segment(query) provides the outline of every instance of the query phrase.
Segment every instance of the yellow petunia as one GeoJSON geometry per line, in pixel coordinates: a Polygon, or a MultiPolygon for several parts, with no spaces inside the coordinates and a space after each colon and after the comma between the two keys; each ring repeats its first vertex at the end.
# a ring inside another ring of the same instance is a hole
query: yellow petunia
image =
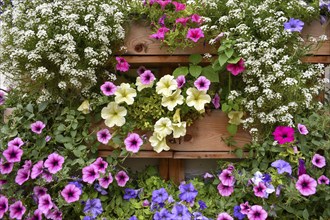
{"type": "Polygon", "coordinates": [[[173,132],[173,136],[174,138],[178,138],[182,136],[185,136],[186,134],[186,122],[180,122],[178,123],[174,123],[172,124],[173,132]]]}
{"type": "Polygon", "coordinates": [[[243,116],[243,112],[241,111],[232,111],[228,113],[228,118],[231,120],[227,121],[231,124],[238,125],[242,123],[242,119],[241,119],[243,116]]]}
{"type": "Polygon", "coordinates": [[[159,94],[165,96],[169,96],[173,93],[171,92],[175,90],[178,88],[176,80],[175,81],[174,76],[170,75],[164,75],[156,84],[156,90],[157,94],[159,94]]]}
{"type": "Polygon", "coordinates": [[[166,138],[161,136],[162,135],[157,134],[157,132],[154,132],[152,136],[149,139],[149,143],[150,141],[151,145],[156,152],[159,153],[164,150],[166,151],[170,150],[170,148],[167,144],[166,142],[166,138]]]}
{"type": "Polygon", "coordinates": [[[181,90],[177,90],[174,92],[169,96],[163,96],[161,105],[168,108],[168,110],[173,111],[174,107],[176,107],[178,105],[182,105],[184,101],[184,97],[181,94],[181,90]]]}
{"type": "Polygon", "coordinates": [[[211,99],[211,98],[204,90],[200,91],[195,88],[189,88],[187,91],[187,95],[188,95],[186,99],[186,104],[190,107],[194,106],[193,107],[198,111],[200,111],[204,110],[205,104],[210,103],[211,99]]]}
{"type": "Polygon", "coordinates": [[[112,127],[116,125],[116,126],[120,126],[124,125],[126,121],[125,118],[127,111],[124,107],[120,106],[116,103],[114,102],[112,102],[108,104],[108,106],[103,108],[101,112],[101,116],[104,120],[105,118],[105,125],[111,128],[112,127]]]}
{"type": "Polygon", "coordinates": [[[161,118],[155,123],[154,127],[154,131],[162,137],[166,137],[166,136],[171,134],[173,129],[172,128],[172,123],[170,119],[166,117],[164,118],[165,117],[161,118]]]}
{"type": "Polygon", "coordinates": [[[135,89],[130,87],[130,84],[126,83],[122,83],[117,89],[115,93],[115,101],[118,105],[119,104],[123,102],[125,102],[129,105],[131,105],[134,103],[134,99],[137,95],[136,91],[135,89]]]}
{"type": "Polygon", "coordinates": [[[90,111],[90,104],[88,100],[84,100],[86,101],[82,101],[84,102],[79,106],[77,110],[82,112],[84,114],[88,114],[90,111]]]}

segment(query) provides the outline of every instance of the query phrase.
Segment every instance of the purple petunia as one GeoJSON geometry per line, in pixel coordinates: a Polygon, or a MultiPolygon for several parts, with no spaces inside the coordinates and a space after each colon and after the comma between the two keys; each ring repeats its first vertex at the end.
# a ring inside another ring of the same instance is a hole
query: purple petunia
{"type": "Polygon", "coordinates": [[[32,168],[31,177],[31,179],[35,179],[36,178],[43,173],[43,166],[44,162],[41,160],[42,161],[38,161],[32,168]]]}
{"type": "Polygon", "coordinates": [[[107,162],[102,159],[104,158],[98,157],[95,162],[92,163],[92,166],[93,164],[96,168],[98,173],[99,172],[105,174],[106,170],[107,166],[108,168],[108,164],[107,162]]]}
{"type": "Polygon", "coordinates": [[[110,172],[108,175],[109,176],[105,176],[99,179],[99,182],[100,186],[104,188],[108,188],[109,185],[113,182],[113,178],[110,172]]]}
{"type": "Polygon", "coordinates": [[[164,27],[165,25],[166,14],[165,14],[159,18],[158,23],[161,27],[164,27]]]}
{"type": "Polygon", "coordinates": [[[126,188],[125,191],[125,193],[123,197],[124,200],[128,200],[133,199],[137,197],[140,190],[130,189],[132,188],[126,188]]]}
{"type": "Polygon", "coordinates": [[[46,194],[47,192],[47,188],[42,187],[38,186],[35,186],[33,190],[35,196],[38,198],[46,194]]]}
{"type": "Polygon", "coordinates": [[[298,129],[299,133],[303,135],[307,135],[309,132],[306,126],[302,124],[298,124],[298,129]]]}
{"type": "Polygon", "coordinates": [[[221,213],[217,216],[217,220],[234,220],[228,213],[224,212],[222,213],[221,213]]]}
{"type": "Polygon", "coordinates": [[[253,205],[250,209],[249,213],[247,215],[249,220],[266,220],[268,216],[267,212],[264,210],[262,206],[257,205],[253,205]]]}
{"type": "Polygon", "coordinates": [[[44,129],[46,125],[41,121],[36,121],[36,122],[31,124],[30,127],[32,131],[33,132],[37,134],[41,134],[43,129],[44,129]]]}
{"type": "Polygon", "coordinates": [[[179,11],[185,10],[186,6],[185,4],[177,2],[173,2],[171,3],[175,6],[175,10],[176,12],[179,11]]]}
{"type": "Polygon", "coordinates": [[[326,166],[326,162],[325,157],[319,154],[315,154],[312,159],[312,164],[317,167],[320,168],[324,168],[322,167],[326,166]]]}
{"type": "Polygon", "coordinates": [[[204,34],[202,30],[199,28],[190,28],[188,31],[186,38],[191,40],[196,43],[197,43],[200,38],[204,38],[204,34]]]}
{"type": "Polygon", "coordinates": [[[1,158],[0,169],[0,173],[3,174],[7,174],[11,173],[13,169],[14,163],[7,162],[3,162],[1,158]]]}
{"type": "Polygon", "coordinates": [[[219,109],[220,107],[220,95],[219,97],[218,93],[216,93],[212,100],[212,104],[214,105],[215,109],[219,109]]]}
{"type": "Polygon", "coordinates": [[[97,167],[93,165],[91,165],[84,167],[82,170],[83,178],[82,178],[84,182],[86,182],[90,184],[92,184],[98,177],[99,179],[99,173],[97,167]]]}
{"type": "Polygon", "coordinates": [[[143,72],[147,70],[146,67],[142,66],[141,66],[137,69],[137,74],[140,75],[143,73],[145,73],[143,72]]]}
{"type": "Polygon", "coordinates": [[[226,186],[233,186],[235,182],[234,176],[233,176],[232,172],[227,169],[223,170],[219,176],[219,178],[222,184],[226,186]]]}
{"type": "Polygon", "coordinates": [[[271,166],[277,168],[278,174],[283,174],[285,172],[289,173],[291,176],[292,170],[292,169],[291,165],[287,162],[283,160],[277,160],[272,163],[271,162],[271,166]]]}
{"type": "Polygon", "coordinates": [[[102,84],[100,88],[103,94],[107,96],[109,96],[114,95],[117,89],[116,85],[114,83],[110,82],[106,81],[108,82],[105,82],[103,85],[102,84]]]}
{"type": "Polygon", "coordinates": [[[160,40],[164,40],[165,36],[165,34],[171,29],[168,29],[168,28],[164,26],[164,27],[159,28],[157,32],[157,33],[150,35],[150,38],[158,39],[160,40]]]}
{"type": "Polygon", "coordinates": [[[290,143],[290,142],[294,141],[294,129],[290,127],[284,126],[277,126],[275,130],[272,134],[273,134],[275,140],[280,144],[290,143]]]}
{"type": "Polygon", "coordinates": [[[200,91],[206,91],[208,90],[211,83],[210,84],[210,80],[208,80],[205,76],[202,76],[198,77],[194,83],[195,87],[200,91]]]}
{"type": "Polygon", "coordinates": [[[237,206],[234,206],[234,211],[233,209],[234,213],[233,212],[234,217],[235,217],[240,220],[243,220],[246,216],[246,215],[241,213],[241,209],[239,205],[235,205],[237,206]]]}
{"type": "Polygon", "coordinates": [[[171,0],[157,0],[156,2],[161,6],[161,10],[165,10],[166,5],[167,5],[171,3],[171,0]]]}
{"type": "Polygon", "coordinates": [[[8,199],[4,196],[0,196],[0,219],[2,219],[4,215],[8,210],[8,199]]]}
{"type": "Polygon", "coordinates": [[[302,174],[304,175],[299,176],[298,181],[296,183],[296,188],[302,195],[307,196],[312,195],[316,193],[316,189],[317,183],[313,178],[306,174],[302,174]]]}
{"type": "Polygon", "coordinates": [[[126,150],[130,152],[137,153],[142,145],[143,143],[143,141],[137,133],[130,133],[124,141],[126,148],[126,150]]]}
{"type": "Polygon", "coordinates": [[[153,219],[154,220],[170,219],[172,219],[172,215],[167,209],[163,208],[162,209],[154,214],[153,219]]]}
{"type": "Polygon", "coordinates": [[[42,214],[41,210],[37,209],[35,210],[33,215],[26,220],[42,220],[42,214]]]}
{"type": "Polygon", "coordinates": [[[305,164],[304,160],[299,158],[298,162],[299,160],[298,172],[298,176],[300,176],[307,173],[306,172],[305,164]]]}
{"type": "Polygon", "coordinates": [[[21,185],[29,179],[30,175],[30,170],[24,169],[19,169],[16,176],[15,181],[17,184],[21,185]]]}
{"type": "Polygon", "coordinates": [[[49,194],[46,194],[44,195],[40,197],[39,196],[38,203],[38,208],[42,213],[46,213],[53,207],[53,203],[49,194]]]}
{"type": "Polygon", "coordinates": [[[179,89],[183,87],[186,82],[185,76],[183,75],[179,75],[181,76],[178,76],[176,80],[177,84],[177,85],[179,89]]]}
{"type": "Polygon", "coordinates": [[[112,136],[109,131],[108,129],[103,129],[97,132],[97,138],[100,143],[104,144],[108,144],[109,140],[113,137],[112,136]]]}
{"type": "Polygon", "coordinates": [[[91,214],[94,218],[102,213],[103,211],[101,200],[96,198],[97,199],[88,199],[86,202],[84,209],[83,208],[84,213],[89,214],[91,214]]]}
{"type": "Polygon", "coordinates": [[[228,186],[224,185],[221,183],[219,184],[218,184],[217,188],[219,193],[221,196],[225,196],[225,197],[229,196],[233,193],[234,189],[234,187],[232,186],[228,186]]]}
{"type": "Polygon", "coordinates": [[[130,66],[126,60],[124,58],[120,57],[116,57],[117,64],[116,65],[116,70],[118,70],[122,72],[126,72],[128,71],[130,66]]]}
{"type": "Polygon", "coordinates": [[[246,215],[250,211],[250,207],[251,207],[248,202],[246,202],[241,204],[240,205],[240,211],[241,213],[246,215]]]}
{"type": "Polygon", "coordinates": [[[172,208],[171,213],[172,211],[172,219],[191,219],[191,214],[186,206],[185,206],[181,204],[177,204],[172,208]]]}
{"type": "Polygon", "coordinates": [[[145,70],[140,76],[141,82],[143,85],[150,85],[155,79],[155,77],[153,73],[149,70],[145,70]]]}
{"type": "Polygon", "coordinates": [[[207,208],[207,206],[204,201],[200,200],[198,201],[199,207],[200,208],[198,209],[203,210],[207,208]]]}
{"type": "Polygon", "coordinates": [[[298,19],[290,18],[289,21],[284,23],[284,29],[290,32],[301,32],[304,26],[304,22],[302,22],[302,21],[298,19]]]}
{"type": "Polygon", "coordinates": [[[62,166],[64,162],[64,157],[56,153],[53,153],[49,155],[44,164],[44,167],[48,169],[48,170],[51,174],[55,174],[56,173],[62,169],[62,166]]]}
{"type": "Polygon", "coordinates": [[[265,197],[266,190],[267,188],[263,182],[259,182],[253,189],[255,196],[263,198],[265,197]]]}
{"type": "Polygon", "coordinates": [[[181,201],[184,201],[189,203],[193,203],[195,199],[198,194],[198,192],[194,187],[192,183],[187,183],[189,184],[181,184],[179,187],[180,192],[179,197],[181,201]]]}
{"type": "Polygon", "coordinates": [[[46,170],[44,170],[42,174],[42,178],[47,182],[51,182],[52,180],[52,174],[46,170]]]}
{"type": "Polygon", "coordinates": [[[108,193],[106,190],[105,191],[103,187],[102,187],[97,183],[94,184],[94,189],[100,193],[102,195],[107,195],[108,193]]]}
{"type": "Polygon", "coordinates": [[[22,151],[19,147],[15,146],[10,146],[5,150],[3,151],[3,155],[6,159],[7,161],[11,163],[20,162],[21,160],[21,158],[23,154],[23,149],[22,151]]]}
{"type": "Polygon", "coordinates": [[[73,184],[69,184],[65,186],[65,187],[61,192],[61,194],[64,199],[67,203],[71,203],[79,200],[81,193],[82,195],[82,190],[73,184]]]}
{"type": "Polygon", "coordinates": [[[118,186],[123,187],[124,187],[129,180],[129,177],[125,171],[119,171],[115,176],[115,178],[117,182],[118,186]]]}
{"type": "Polygon", "coordinates": [[[244,72],[245,68],[244,60],[241,58],[236,64],[232,64],[232,63],[227,64],[226,68],[232,75],[236,76],[241,73],[244,72]]]}
{"type": "Polygon", "coordinates": [[[14,218],[18,219],[22,219],[23,216],[26,211],[26,209],[23,205],[21,201],[18,201],[14,203],[9,207],[10,214],[10,218],[14,219],[14,218]]]}
{"type": "Polygon", "coordinates": [[[23,144],[24,146],[24,143],[21,138],[17,137],[12,140],[8,142],[8,147],[12,147],[14,146],[20,148],[23,144]]]}
{"type": "Polygon", "coordinates": [[[322,184],[329,185],[329,178],[324,175],[323,175],[319,177],[317,181],[319,183],[317,184],[322,184]]]}
{"type": "Polygon", "coordinates": [[[155,203],[159,203],[157,204],[164,203],[168,198],[168,194],[166,190],[167,189],[161,188],[157,190],[154,190],[152,193],[152,202],[155,203]]]}

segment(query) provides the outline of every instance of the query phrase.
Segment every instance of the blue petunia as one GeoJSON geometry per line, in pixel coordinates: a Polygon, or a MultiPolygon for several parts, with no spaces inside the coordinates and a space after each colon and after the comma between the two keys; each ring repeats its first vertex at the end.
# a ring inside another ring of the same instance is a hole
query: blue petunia
{"type": "Polygon", "coordinates": [[[289,173],[291,176],[292,170],[292,169],[291,165],[287,162],[283,160],[278,160],[274,161],[271,165],[273,167],[277,168],[277,170],[279,174],[283,174],[285,172],[289,173]]]}

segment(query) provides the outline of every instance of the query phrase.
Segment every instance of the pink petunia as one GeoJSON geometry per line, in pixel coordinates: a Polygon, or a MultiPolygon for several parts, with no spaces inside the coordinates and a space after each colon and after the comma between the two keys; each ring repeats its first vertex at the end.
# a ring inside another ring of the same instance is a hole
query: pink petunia
{"type": "Polygon", "coordinates": [[[232,172],[226,169],[224,170],[223,170],[219,176],[219,178],[222,184],[226,186],[233,186],[235,182],[234,176],[233,176],[232,172]]]}
{"type": "Polygon", "coordinates": [[[248,217],[249,220],[266,220],[268,216],[267,212],[264,210],[262,206],[257,205],[253,205],[250,209],[251,210],[247,213],[248,217]]]}
{"type": "Polygon", "coordinates": [[[234,187],[232,186],[228,186],[224,185],[221,183],[219,184],[218,184],[217,188],[220,195],[225,197],[229,196],[233,193],[234,189],[234,187]]]}
{"type": "Polygon", "coordinates": [[[56,173],[62,169],[62,166],[64,162],[64,157],[56,153],[53,153],[49,155],[44,164],[45,168],[48,168],[48,170],[51,174],[55,174],[56,173]]]}
{"type": "Polygon", "coordinates": [[[246,202],[241,204],[240,203],[240,208],[241,210],[240,211],[241,213],[246,215],[247,214],[249,213],[251,207],[248,202],[246,202]]]}
{"type": "Polygon", "coordinates": [[[2,219],[4,215],[8,210],[8,199],[4,196],[0,196],[0,219],[2,219]]]}
{"type": "Polygon", "coordinates": [[[224,212],[222,213],[221,213],[217,216],[217,220],[234,220],[228,213],[224,212]]]}
{"type": "Polygon", "coordinates": [[[178,88],[181,89],[184,85],[186,82],[185,76],[183,75],[179,75],[181,76],[178,76],[176,80],[178,88]]]}
{"type": "Polygon", "coordinates": [[[39,198],[44,195],[46,195],[47,191],[47,188],[38,186],[36,186],[33,188],[33,192],[36,197],[39,198]]]}
{"type": "Polygon", "coordinates": [[[22,185],[24,183],[29,179],[30,175],[30,170],[23,169],[19,169],[16,176],[15,181],[17,184],[22,185]]]}
{"type": "Polygon", "coordinates": [[[157,0],[157,3],[161,6],[161,10],[165,10],[166,5],[170,4],[171,2],[171,0],[157,0]]]}
{"type": "Polygon", "coordinates": [[[3,162],[1,159],[0,168],[0,173],[3,174],[7,174],[11,173],[13,169],[14,163],[7,162],[3,162]]]}
{"type": "Polygon", "coordinates": [[[176,23],[182,24],[182,26],[186,26],[187,23],[190,19],[190,17],[180,17],[182,18],[177,18],[175,22],[176,23]]]}
{"type": "Polygon", "coordinates": [[[123,187],[124,187],[129,180],[129,176],[127,175],[125,171],[119,171],[115,176],[115,178],[117,182],[118,186],[123,187]]]}
{"type": "Polygon", "coordinates": [[[104,144],[108,144],[108,143],[112,137],[112,136],[109,131],[108,129],[103,129],[97,132],[97,138],[100,143],[104,144]]]}
{"type": "Polygon", "coordinates": [[[100,88],[103,94],[107,96],[115,95],[113,94],[115,93],[117,89],[116,85],[111,82],[107,82],[109,81],[105,82],[106,83],[102,84],[100,88]]]}
{"type": "Polygon", "coordinates": [[[137,133],[130,133],[124,141],[126,148],[126,150],[130,152],[137,153],[142,145],[143,143],[143,141],[137,133]]]}
{"type": "Polygon", "coordinates": [[[263,198],[265,197],[265,195],[267,187],[262,183],[264,182],[259,182],[253,189],[255,196],[263,198]]]}
{"type": "Polygon", "coordinates": [[[322,184],[329,185],[329,181],[330,182],[328,177],[327,177],[324,175],[323,175],[319,177],[317,181],[319,183],[317,184],[322,184]]]}
{"type": "Polygon", "coordinates": [[[193,14],[191,17],[192,22],[196,22],[195,23],[201,24],[202,22],[201,16],[197,15],[198,14],[193,14]]]}
{"type": "Polygon", "coordinates": [[[97,167],[93,165],[88,165],[90,166],[87,166],[82,169],[83,177],[83,181],[88,183],[91,184],[97,179],[99,178],[99,173],[97,167]]]}
{"type": "Polygon", "coordinates": [[[232,75],[236,76],[241,73],[245,70],[244,61],[242,58],[235,64],[227,64],[226,68],[232,75]]]}
{"type": "Polygon", "coordinates": [[[46,213],[53,207],[53,203],[49,194],[45,194],[45,195],[39,197],[38,202],[38,208],[42,213],[46,213]]]}
{"type": "Polygon", "coordinates": [[[108,175],[109,176],[105,176],[99,179],[99,182],[100,186],[104,188],[108,188],[109,185],[113,182],[113,178],[110,172],[108,175]]]}
{"type": "Polygon", "coordinates": [[[155,77],[153,73],[149,70],[145,70],[140,76],[141,82],[143,85],[150,85],[155,79],[155,77]]]}
{"type": "Polygon", "coordinates": [[[128,71],[130,66],[126,60],[124,58],[120,57],[116,57],[117,62],[116,66],[116,70],[123,72],[127,72],[128,71]]]}
{"type": "Polygon", "coordinates": [[[6,159],[7,161],[11,163],[20,162],[21,160],[21,158],[23,154],[23,149],[22,151],[19,147],[15,146],[10,146],[5,150],[3,151],[3,155],[6,159]]]}
{"type": "Polygon", "coordinates": [[[307,135],[309,132],[306,126],[302,124],[298,124],[298,129],[299,133],[303,135],[307,135]]]}
{"type": "Polygon", "coordinates": [[[278,126],[274,129],[276,130],[272,133],[274,137],[274,141],[275,139],[279,144],[283,144],[293,142],[294,140],[294,129],[290,127],[284,126],[278,126]]]}
{"type": "Polygon", "coordinates": [[[219,109],[220,107],[220,95],[219,97],[218,93],[216,93],[212,100],[212,104],[214,105],[215,109],[219,109]]]}
{"type": "Polygon", "coordinates": [[[64,199],[67,203],[71,203],[79,200],[80,196],[82,192],[78,187],[73,184],[69,184],[65,186],[65,187],[61,192],[61,194],[64,199]]]}
{"type": "Polygon", "coordinates": [[[177,2],[176,3],[175,1],[171,3],[175,6],[175,10],[176,12],[179,11],[185,10],[186,6],[185,4],[177,2]]]}
{"type": "Polygon", "coordinates": [[[105,161],[100,157],[98,157],[95,162],[92,163],[92,166],[93,164],[96,168],[98,173],[99,172],[104,174],[106,170],[107,166],[108,168],[108,163],[105,161]]]}
{"type": "Polygon", "coordinates": [[[44,162],[41,160],[42,161],[38,161],[32,168],[31,177],[31,179],[35,179],[36,178],[43,173],[43,166],[44,162]]]}
{"type": "Polygon", "coordinates": [[[326,161],[325,157],[319,154],[315,154],[312,159],[312,164],[317,167],[320,168],[324,168],[322,167],[326,166],[326,161]]]}
{"type": "Polygon", "coordinates": [[[36,122],[31,124],[30,127],[32,131],[33,132],[37,134],[41,134],[43,129],[44,129],[46,125],[41,121],[36,121],[36,122]]]}
{"type": "Polygon", "coordinates": [[[158,40],[158,39],[160,40],[164,40],[165,36],[165,34],[171,29],[169,29],[164,26],[164,27],[159,28],[157,32],[157,33],[150,35],[150,38],[153,38],[158,40]]]}
{"type": "Polygon", "coordinates": [[[195,87],[200,91],[206,91],[208,90],[211,83],[210,80],[208,80],[205,76],[201,76],[199,77],[198,77],[194,83],[195,87]]]}
{"type": "Polygon", "coordinates": [[[24,143],[21,138],[17,137],[12,140],[8,142],[8,147],[12,147],[15,146],[19,148],[23,145],[24,145],[24,143]]]}
{"type": "Polygon", "coordinates": [[[307,196],[312,195],[316,193],[316,189],[317,183],[313,178],[306,174],[302,174],[304,175],[299,176],[298,181],[296,183],[296,188],[302,195],[307,196]]]}
{"type": "Polygon", "coordinates": [[[10,218],[15,219],[22,219],[23,216],[26,211],[26,209],[24,205],[23,205],[21,201],[18,201],[16,202],[11,205],[10,205],[9,209],[10,213],[10,218]]]}
{"type": "Polygon", "coordinates": [[[198,40],[201,38],[204,38],[204,34],[202,30],[199,28],[190,28],[188,31],[186,38],[191,40],[195,42],[195,43],[199,41],[198,40]]]}

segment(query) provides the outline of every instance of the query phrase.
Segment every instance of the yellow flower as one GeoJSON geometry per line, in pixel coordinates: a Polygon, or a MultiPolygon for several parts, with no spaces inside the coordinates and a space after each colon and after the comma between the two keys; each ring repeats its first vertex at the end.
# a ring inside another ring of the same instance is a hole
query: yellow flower
{"type": "Polygon", "coordinates": [[[122,83],[117,89],[115,93],[115,101],[118,105],[119,104],[123,102],[125,102],[129,105],[132,105],[134,102],[134,97],[138,96],[137,95],[136,91],[133,87],[132,89],[128,83],[122,83]]]}
{"type": "Polygon", "coordinates": [[[204,107],[206,103],[210,103],[211,99],[211,98],[204,90],[200,91],[195,88],[189,88],[187,91],[187,95],[186,102],[189,107],[195,106],[194,107],[197,111],[201,111],[204,110],[204,107]]]}
{"type": "Polygon", "coordinates": [[[182,136],[185,136],[186,134],[186,122],[180,122],[178,123],[174,123],[172,124],[173,132],[173,136],[174,138],[178,138],[182,136]]]}
{"type": "Polygon", "coordinates": [[[166,136],[171,134],[173,129],[172,128],[172,123],[170,119],[166,117],[165,118],[161,118],[155,123],[154,127],[154,131],[159,135],[162,137],[166,137],[166,136]]]}
{"type": "Polygon", "coordinates": [[[164,96],[170,96],[172,93],[172,91],[177,89],[177,83],[175,79],[174,80],[174,76],[170,75],[164,75],[156,84],[156,90],[157,94],[160,94],[164,96]]]}
{"type": "Polygon", "coordinates": [[[156,152],[159,153],[164,150],[166,151],[170,150],[170,148],[167,144],[166,142],[166,138],[161,136],[155,132],[154,132],[152,136],[149,139],[149,143],[150,141],[151,145],[156,152]]]}
{"type": "Polygon", "coordinates": [[[232,111],[228,113],[228,116],[230,120],[229,121],[230,124],[238,125],[241,124],[242,120],[241,119],[243,116],[243,112],[241,111],[232,111]]]}
{"type": "Polygon", "coordinates": [[[84,100],[86,101],[82,101],[84,102],[79,106],[77,110],[82,112],[84,114],[88,114],[90,111],[90,104],[88,100],[84,100]]]}
{"type": "Polygon", "coordinates": [[[162,106],[166,107],[171,111],[173,111],[174,107],[176,107],[178,105],[182,105],[184,101],[184,97],[181,94],[181,90],[179,89],[174,92],[169,96],[163,96],[162,101],[162,106]]]}
{"type": "Polygon", "coordinates": [[[181,122],[180,113],[181,109],[177,109],[174,115],[173,116],[173,122],[181,122]]]}
{"type": "Polygon", "coordinates": [[[137,76],[135,85],[137,86],[137,90],[140,91],[141,91],[146,88],[150,88],[153,87],[154,82],[153,81],[149,84],[148,85],[142,84],[141,79],[142,78],[138,77],[137,76]]]}
{"type": "Polygon", "coordinates": [[[116,103],[114,102],[112,102],[108,104],[108,106],[103,108],[101,112],[101,116],[104,120],[105,118],[105,125],[111,128],[111,127],[116,126],[114,125],[120,126],[124,125],[126,121],[124,116],[126,116],[127,112],[127,111],[124,107],[120,106],[116,103]]]}

